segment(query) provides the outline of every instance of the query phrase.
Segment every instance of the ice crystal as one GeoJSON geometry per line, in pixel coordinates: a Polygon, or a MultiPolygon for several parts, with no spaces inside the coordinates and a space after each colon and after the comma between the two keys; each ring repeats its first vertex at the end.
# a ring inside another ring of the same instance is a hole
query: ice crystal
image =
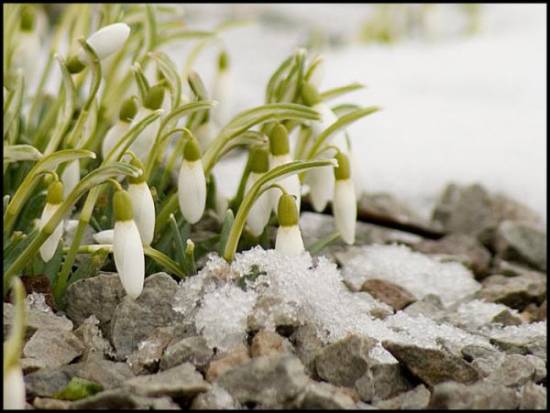
{"type": "Polygon", "coordinates": [[[442,263],[426,255],[411,251],[408,247],[401,245],[371,245],[362,247],[362,253],[352,258],[345,264],[344,277],[348,278],[357,284],[358,277],[362,276],[363,280],[372,279],[383,279],[399,285],[406,289],[420,299],[429,294],[434,294],[440,297],[445,305],[449,305],[477,291],[481,287],[474,279],[472,273],[462,265],[454,262],[442,263]]]}

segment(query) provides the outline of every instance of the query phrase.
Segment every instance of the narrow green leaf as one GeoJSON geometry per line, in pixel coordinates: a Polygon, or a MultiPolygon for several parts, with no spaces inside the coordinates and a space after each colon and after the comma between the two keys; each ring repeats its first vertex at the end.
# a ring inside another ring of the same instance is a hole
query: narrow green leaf
{"type": "Polygon", "coordinates": [[[20,144],[18,145],[10,145],[4,146],[4,153],[3,155],[4,163],[7,163],[21,161],[33,161],[41,159],[44,156],[38,150],[31,145],[20,144]]]}
{"type": "Polygon", "coordinates": [[[324,101],[335,98],[340,96],[360,89],[365,88],[365,85],[355,82],[357,83],[353,83],[339,87],[332,88],[321,93],[320,95],[322,100],[324,101]]]}

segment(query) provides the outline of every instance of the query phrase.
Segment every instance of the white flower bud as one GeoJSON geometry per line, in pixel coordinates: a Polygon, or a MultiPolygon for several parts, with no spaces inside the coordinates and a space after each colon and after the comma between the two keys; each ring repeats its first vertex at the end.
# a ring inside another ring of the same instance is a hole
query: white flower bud
{"type": "MultiPolygon", "coordinates": [[[[145,162],[154,144],[154,142],[160,126],[160,118],[157,118],[143,129],[139,135],[131,145],[129,149],[142,161],[145,162]]],[[[138,111],[134,119],[131,124],[130,128],[134,126],[154,111],[144,107],[141,107],[138,111]]]]}
{"type": "Polygon", "coordinates": [[[305,179],[305,183],[309,186],[311,203],[316,212],[321,212],[325,209],[328,202],[332,199],[334,191],[334,180],[333,173],[330,166],[315,168],[306,172],[305,179]]]}
{"type": "MultiPolygon", "coordinates": [[[[128,38],[130,33],[130,28],[127,24],[119,22],[103,27],[91,35],[86,41],[95,52],[100,60],[102,60],[111,55],[117,52],[121,49],[128,38]]],[[[80,61],[87,63],[88,61],[88,57],[85,52],[81,49],[78,56],[80,61]]]]}
{"type": "MultiPolygon", "coordinates": [[[[63,199],[63,184],[59,181],[54,181],[49,185],[46,202],[39,223],[39,228],[43,229],[50,219],[56,212],[62,203],[63,199]]],[[[39,251],[41,257],[44,262],[50,261],[54,255],[63,233],[63,220],[56,226],[56,227],[51,234],[41,246],[39,251]]]]}
{"type": "Polygon", "coordinates": [[[66,198],[72,191],[77,185],[80,181],[80,169],[79,160],[78,159],[68,162],[61,176],[61,179],[64,185],[64,197],[66,198]]]}
{"type": "MultiPolygon", "coordinates": [[[[262,233],[269,220],[272,208],[271,207],[271,200],[267,191],[265,191],[254,202],[247,216],[247,224],[252,235],[256,237],[260,236],[262,233]]],[[[248,178],[245,191],[248,192],[252,186],[263,174],[259,173],[251,172],[248,178]]]]}
{"type": "Polygon", "coordinates": [[[300,229],[298,225],[284,227],[286,226],[279,226],[277,230],[276,240],[275,245],[275,249],[285,255],[292,256],[301,254],[304,250],[304,246],[302,238],[300,229]]]}
{"type": "Polygon", "coordinates": [[[24,410],[26,402],[25,391],[25,385],[22,370],[19,364],[9,368],[5,373],[3,379],[3,410],[24,410]]]}
{"type": "Polygon", "coordinates": [[[346,243],[352,245],[355,241],[355,229],[357,217],[357,206],[355,192],[353,183],[351,179],[347,179],[339,180],[337,179],[334,186],[333,213],[336,225],[341,237],[346,243]]]}
{"type": "Polygon", "coordinates": [[[203,214],[205,209],[207,192],[202,160],[200,158],[195,161],[189,161],[183,158],[178,178],[178,195],[179,205],[183,216],[189,223],[193,224],[199,221],[203,214]]]}
{"type": "Polygon", "coordinates": [[[151,192],[146,182],[142,182],[136,184],[130,183],[127,190],[132,202],[132,205],[134,213],[134,220],[138,228],[144,246],[150,245],[153,239],[155,226],[155,206],[151,192]]]}

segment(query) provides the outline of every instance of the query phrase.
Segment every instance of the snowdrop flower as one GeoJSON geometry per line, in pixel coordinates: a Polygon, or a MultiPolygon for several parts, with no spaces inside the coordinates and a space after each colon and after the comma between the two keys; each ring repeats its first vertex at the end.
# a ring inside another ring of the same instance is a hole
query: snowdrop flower
{"type": "MultiPolygon", "coordinates": [[[[292,159],[289,153],[289,144],[288,133],[285,127],[281,124],[277,124],[273,129],[269,137],[270,143],[270,169],[286,164],[292,161],[292,159]]],[[[294,196],[298,212],[300,208],[301,188],[299,178],[297,174],[295,174],[282,179],[277,182],[280,186],[284,188],[287,193],[294,196]]],[[[270,190],[270,195],[273,208],[275,213],[277,213],[281,191],[276,188],[270,190]]]]}
{"type": "Polygon", "coordinates": [[[357,208],[356,197],[353,183],[351,179],[349,158],[344,153],[340,153],[335,156],[338,162],[338,166],[334,168],[334,175],[335,179],[333,203],[332,205],[336,226],[342,239],[348,244],[353,244],[355,240],[355,229],[357,217],[357,208]]]}
{"type": "MultiPolygon", "coordinates": [[[[55,179],[53,182],[49,184],[47,194],[45,207],[44,208],[39,223],[39,228],[42,229],[47,224],[49,220],[55,213],[63,201],[64,197],[64,186],[62,182],[55,179]]],[[[40,248],[39,252],[41,257],[44,262],[49,262],[54,255],[57,248],[63,232],[63,221],[61,221],[40,248]]]]}
{"type": "MultiPolygon", "coordinates": [[[[160,125],[160,118],[157,119],[145,127],[145,128],[131,145],[130,150],[135,153],[140,160],[145,161],[149,154],[152,148],[160,125]]],[[[159,109],[162,105],[164,97],[164,86],[160,84],[151,87],[144,100],[143,105],[137,112],[130,127],[132,127],[138,123],[153,112],[159,109]]]]}
{"type": "Polygon", "coordinates": [[[3,382],[3,393],[4,397],[3,406],[3,410],[24,410],[26,402],[25,389],[25,385],[21,366],[18,364],[9,368],[8,371],[4,373],[3,382]]]}
{"type": "Polygon", "coordinates": [[[138,228],[134,220],[132,201],[128,192],[121,190],[117,190],[114,195],[113,200],[113,207],[115,220],[113,242],[113,253],[115,265],[123,286],[126,292],[132,299],[136,299],[141,293],[143,289],[144,279],[144,252],[142,242],[138,228]]]}
{"type": "MultiPolygon", "coordinates": [[[[115,53],[121,49],[128,38],[131,30],[127,24],[119,22],[103,27],[91,35],[86,41],[94,51],[100,60],[102,60],[115,53]]],[[[90,63],[88,56],[81,47],[78,54],[73,56],[68,59],[67,66],[68,70],[72,73],[77,73],[83,70],[86,65],[90,63]]]]}
{"type": "Polygon", "coordinates": [[[276,236],[275,249],[285,255],[293,256],[301,254],[304,250],[304,246],[299,226],[298,225],[298,217],[299,215],[295,200],[293,196],[289,194],[282,194],[278,203],[278,213],[279,225],[276,236]]]}
{"type": "Polygon", "coordinates": [[[67,163],[67,164],[61,175],[61,179],[64,185],[64,196],[67,197],[72,191],[80,181],[80,164],[78,159],[77,159],[67,163]]]}
{"type": "Polygon", "coordinates": [[[224,51],[219,55],[218,62],[218,70],[214,82],[212,93],[212,99],[218,102],[218,103],[210,112],[212,120],[217,126],[221,126],[227,123],[229,116],[230,102],[229,98],[231,94],[231,73],[229,67],[229,58],[226,52],[224,51]]]}
{"type": "Polygon", "coordinates": [[[37,57],[41,55],[41,45],[38,27],[38,17],[34,8],[29,5],[24,5],[21,9],[21,13],[20,30],[16,38],[17,42],[16,48],[13,54],[13,61],[14,67],[18,67],[22,68],[25,75],[26,84],[24,89],[33,90],[35,85],[38,72],[36,69],[37,57]]]}
{"type": "MultiPolygon", "coordinates": [[[[249,212],[247,218],[247,224],[252,235],[256,237],[260,236],[268,222],[271,212],[271,200],[269,196],[269,192],[265,191],[256,199],[249,212]]],[[[246,184],[246,191],[248,192],[252,186],[262,175],[268,171],[268,150],[261,147],[256,147],[251,149],[250,156],[250,167],[251,171],[246,184]]]]}
{"type": "Polygon", "coordinates": [[[210,145],[218,135],[220,128],[213,122],[209,120],[201,124],[195,131],[195,136],[199,142],[201,151],[205,151],[210,145]]]}
{"type": "Polygon", "coordinates": [[[190,223],[193,224],[199,221],[203,214],[205,209],[207,192],[206,183],[199,145],[195,138],[192,138],[185,144],[183,158],[178,178],[178,197],[180,209],[184,218],[190,223]]]}
{"type": "Polygon", "coordinates": [[[109,130],[105,136],[102,145],[102,156],[104,160],[107,157],[109,153],[123,136],[129,131],[130,123],[137,113],[136,97],[131,97],[123,102],[119,114],[119,119],[109,130]]]}
{"type": "Polygon", "coordinates": [[[113,244],[114,236],[114,232],[113,228],[108,230],[104,230],[93,234],[92,237],[96,243],[101,244],[113,244]]]}
{"type": "MultiPolygon", "coordinates": [[[[134,214],[134,220],[138,228],[142,241],[143,245],[147,246],[150,245],[153,239],[155,227],[155,206],[151,192],[143,174],[136,178],[128,177],[128,181],[129,183],[127,191],[132,202],[132,206],[134,214]]],[[[144,166],[138,159],[134,158],[131,162],[131,164],[144,171],[144,166]]]]}

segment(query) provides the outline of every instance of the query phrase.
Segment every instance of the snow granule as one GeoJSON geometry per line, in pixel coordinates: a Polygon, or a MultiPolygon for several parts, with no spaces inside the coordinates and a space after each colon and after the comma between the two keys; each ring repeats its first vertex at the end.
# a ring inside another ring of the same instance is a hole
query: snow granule
{"type": "Polygon", "coordinates": [[[461,264],[453,262],[443,263],[423,254],[411,251],[411,249],[403,245],[369,245],[361,248],[361,252],[346,263],[343,271],[344,277],[352,279],[356,284],[358,277],[362,276],[364,280],[371,279],[383,279],[398,285],[404,288],[420,299],[429,294],[438,295],[442,300],[444,305],[448,306],[480,289],[480,285],[474,278],[472,273],[461,264]]]}
{"type": "Polygon", "coordinates": [[[470,328],[479,328],[485,325],[492,323],[495,317],[502,312],[508,310],[513,315],[519,316],[518,311],[501,304],[491,303],[479,300],[473,300],[469,302],[460,304],[455,313],[455,320],[461,324],[470,328]]]}

